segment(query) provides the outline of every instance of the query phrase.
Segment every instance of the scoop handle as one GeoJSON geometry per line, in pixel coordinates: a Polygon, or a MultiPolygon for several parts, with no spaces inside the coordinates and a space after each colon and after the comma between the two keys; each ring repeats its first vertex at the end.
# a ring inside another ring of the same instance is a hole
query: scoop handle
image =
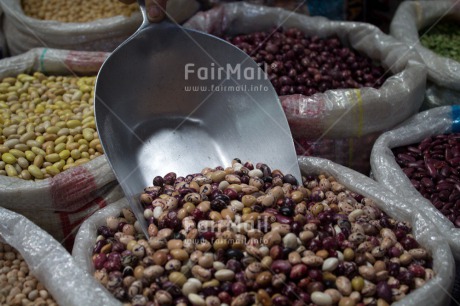
{"type": "Polygon", "coordinates": [[[137,0],[139,6],[141,11],[142,17],[143,15],[143,20],[142,27],[148,24],[149,22],[145,6],[145,0],[137,0]]]}
{"type": "MultiPolygon", "coordinates": [[[[141,26],[141,28],[143,28],[151,23],[148,18],[145,5],[145,0],[137,0],[138,3],[143,17],[143,22],[141,26]]],[[[170,22],[168,15],[166,15],[164,19],[162,21],[158,22],[156,22],[157,24],[160,23],[170,22]]]]}

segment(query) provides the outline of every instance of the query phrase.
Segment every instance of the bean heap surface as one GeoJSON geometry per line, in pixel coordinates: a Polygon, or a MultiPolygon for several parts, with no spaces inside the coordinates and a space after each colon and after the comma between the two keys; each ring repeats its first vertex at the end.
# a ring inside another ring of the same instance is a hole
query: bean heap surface
{"type": "Polygon", "coordinates": [[[421,32],[420,39],[421,44],[425,47],[442,56],[447,57],[460,62],[460,24],[452,22],[448,22],[444,21],[437,24],[432,28],[431,27],[421,32]]]}
{"type": "Polygon", "coordinates": [[[25,14],[33,18],[44,20],[54,20],[64,22],[87,22],[99,19],[113,17],[119,15],[129,16],[134,12],[138,11],[137,3],[126,5],[117,0],[75,0],[71,1],[65,0],[22,0],[22,7],[25,14]]]}
{"type": "Polygon", "coordinates": [[[397,162],[410,180],[414,187],[452,222],[460,229],[460,178],[459,174],[460,168],[460,133],[455,133],[447,135],[440,135],[426,138],[420,143],[393,149],[397,162]]]}
{"type": "Polygon", "coordinates": [[[15,249],[8,245],[0,242],[0,305],[52,305],[56,306],[56,303],[44,287],[33,275],[29,274],[29,269],[27,264],[19,253],[15,249]]]}
{"type": "Polygon", "coordinates": [[[281,28],[273,31],[255,33],[225,38],[230,42],[241,49],[253,58],[266,72],[275,89],[279,95],[300,94],[309,96],[319,92],[324,92],[331,89],[339,89],[369,87],[379,88],[384,82],[387,77],[383,68],[371,59],[343,45],[337,37],[321,38],[317,36],[307,37],[299,29],[291,28],[285,31],[281,28]]]}
{"type": "Polygon", "coordinates": [[[293,175],[284,175],[278,170],[273,171],[265,164],[254,165],[234,160],[231,168],[205,168],[201,173],[180,177],[172,173],[154,178],[152,186],[146,188],[140,199],[145,208],[144,216],[149,222],[149,239],[143,236],[132,212],[125,208],[119,216],[108,217],[105,225],[99,227],[97,241],[93,250],[94,276],[117,298],[131,305],[301,305],[313,303],[317,305],[388,305],[403,298],[411,291],[425,284],[434,275],[430,255],[412,238],[410,225],[390,218],[377,207],[373,201],[350,191],[332,177],[323,175],[306,177],[300,187],[293,175]]]}
{"type": "Polygon", "coordinates": [[[96,129],[94,114],[94,89],[95,77],[49,76],[37,72],[32,75],[21,74],[16,77],[8,77],[3,79],[0,84],[0,174],[28,180],[33,179],[37,180],[52,177],[70,168],[87,162],[104,153],[96,129]]]}

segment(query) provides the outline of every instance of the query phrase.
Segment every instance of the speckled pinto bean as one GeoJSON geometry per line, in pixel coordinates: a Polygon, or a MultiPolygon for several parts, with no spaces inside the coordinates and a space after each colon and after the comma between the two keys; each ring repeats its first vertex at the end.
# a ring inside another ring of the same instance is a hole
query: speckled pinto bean
{"type": "Polygon", "coordinates": [[[136,231],[138,227],[133,218],[127,218],[127,212],[107,218],[107,224],[98,228],[98,237],[93,250],[95,277],[120,301],[137,305],[288,305],[363,305],[372,301],[380,305],[388,305],[403,298],[411,291],[422,286],[434,276],[430,254],[413,239],[410,225],[392,219],[378,209],[374,202],[348,190],[332,177],[324,175],[304,177],[300,185],[292,175],[284,175],[278,170],[271,170],[267,164],[245,162],[235,159],[230,167],[205,168],[201,173],[178,177],[173,173],[155,177],[152,186],[146,187],[140,198],[144,208],[151,235],[148,239],[136,231]],[[153,211],[169,201],[177,204],[169,208],[164,207],[161,214],[154,216],[153,211]],[[262,179],[262,184],[254,184],[255,179],[262,179]]]}
{"type": "Polygon", "coordinates": [[[0,175],[4,175],[29,180],[39,180],[52,177],[68,169],[85,163],[103,154],[102,148],[97,134],[94,115],[94,88],[95,77],[46,76],[37,72],[31,75],[21,74],[15,77],[4,78],[0,83],[0,175]]]}
{"type": "Polygon", "coordinates": [[[52,297],[44,287],[30,272],[27,264],[19,252],[9,245],[0,242],[0,305],[42,305],[57,306],[57,304],[52,297]]]}
{"type": "Polygon", "coordinates": [[[401,147],[393,150],[397,162],[403,171],[411,181],[413,186],[427,199],[458,228],[460,227],[460,133],[453,133],[451,134],[428,137],[418,144],[401,147]]]}

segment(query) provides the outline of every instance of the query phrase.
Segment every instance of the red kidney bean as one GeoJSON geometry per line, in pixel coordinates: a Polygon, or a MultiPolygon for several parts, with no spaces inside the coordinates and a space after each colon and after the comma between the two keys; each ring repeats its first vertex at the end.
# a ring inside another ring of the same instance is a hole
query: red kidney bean
{"type": "Polygon", "coordinates": [[[417,145],[412,145],[393,149],[396,160],[401,167],[406,176],[410,178],[414,187],[450,220],[454,223],[456,227],[460,227],[457,219],[460,215],[460,205],[455,205],[460,196],[460,176],[458,170],[460,167],[460,134],[440,135],[426,138],[417,145]]]}

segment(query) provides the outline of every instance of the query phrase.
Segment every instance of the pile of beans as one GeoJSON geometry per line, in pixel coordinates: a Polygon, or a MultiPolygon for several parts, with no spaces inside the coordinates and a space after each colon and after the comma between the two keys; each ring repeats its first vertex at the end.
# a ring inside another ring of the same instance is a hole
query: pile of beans
{"type": "Polygon", "coordinates": [[[379,88],[384,82],[387,77],[383,68],[371,59],[343,45],[337,37],[321,38],[316,36],[306,37],[299,29],[291,28],[284,31],[280,28],[273,31],[261,32],[226,38],[229,42],[240,48],[249,55],[264,69],[278,94],[280,95],[301,94],[309,96],[319,92],[324,92],[331,89],[337,89],[371,87],[379,88]]]}
{"type": "Polygon", "coordinates": [[[19,253],[15,249],[8,245],[0,242],[0,305],[52,305],[57,306],[56,302],[52,298],[44,287],[33,275],[29,274],[29,269],[27,264],[19,253]]]}
{"type": "Polygon", "coordinates": [[[67,169],[87,162],[104,153],[96,129],[94,114],[94,89],[95,77],[49,76],[37,72],[32,75],[21,74],[16,77],[6,77],[0,83],[0,174],[30,180],[44,179],[54,176],[67,169]]]}
{"type": "Polygon", "coordinates": [[[137,3],[126,5],[118,0],[75,0],[71,1],[65,0],[22,0],[22,7],[25,14],[33,18],[44,20],[54,20],[64,22],[87,22],[99,19],[112,17],[120,15],[129,16],[134,12],[138,11],[137,3]]]}
{"type": "Polygon", "coordinates": [[[99,227],[97,240],[93,250],[94,276],[119,300],[136,305],[253,305],[302,305],[312,303],[319,305],[388,305],[401,299],[433,277],[432,260],[426,250],[418,245],[411,233],[410,225],[390,218],[377,207],[373,201],[350,191],[332,177],[324,175],[306,177],[300,186],[292,175],[284,175],[278,170],[273,171],[265,164],[242,163],[236,159],[229,168],[205,168],[201,173],[180,177],[173,173],[155,177],[152,186],[146,188],[140,199],[145,208],[144,215],[149,223],[149,238],[144,237],[131,211],[125,208],[119,216],[108,217],[105,225],[99,227]]]}
{"type": "Polygon", "coordinates": [[[421,143],[397,148],[393,150],[397,162],[410,180],[415,188],[427,199],[457,227],[460,228],[460,133],[454,133],[452,134],[435,136],[424,139],[421,143]]]}
{"type": "Polygon", "coordinates": [[[433,27],[420,32],[420,41],[423,46],[442,56],[447,57],[460,62],[460,24],[452,22],[440,22],[433,27]]]}

